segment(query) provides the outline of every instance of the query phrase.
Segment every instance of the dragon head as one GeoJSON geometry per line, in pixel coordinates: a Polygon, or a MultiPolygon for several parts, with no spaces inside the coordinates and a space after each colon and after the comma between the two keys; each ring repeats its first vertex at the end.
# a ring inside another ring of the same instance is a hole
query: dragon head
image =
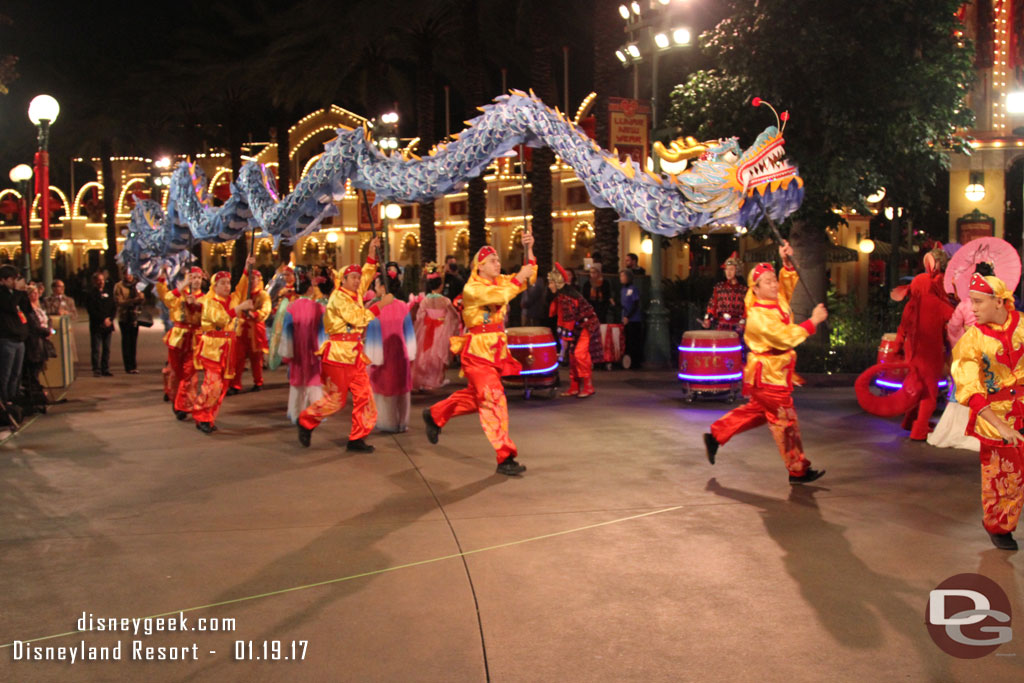
{"type": "MultiPolygon", "coordinates": [[[[692,137],[677,139],[666,148],[659,143],[655,143],[655,151],[663,161],[675,163],[685,162],[685,167],[669,176],[687,199],[711,217],[710,224],[730,224],[754,227],[766,215],[779,222],[799,208],[803,197],[803,181],[796,168],[785,160],[783,129],[789,113],[783,112],[780,122],[783,127],[771,126],[764,130],[747,150],[741,149],[736,138],[698,142],[692,137]]],[[[768,104],[755,97],[755,106],[768,104]]]]}

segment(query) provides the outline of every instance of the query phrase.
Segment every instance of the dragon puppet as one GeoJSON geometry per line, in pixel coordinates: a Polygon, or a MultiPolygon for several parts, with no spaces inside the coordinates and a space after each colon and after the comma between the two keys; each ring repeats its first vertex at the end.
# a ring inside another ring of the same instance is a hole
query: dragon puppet
{"type": "Polygon", "coordinates": [[[688,161],[682,172],[654,174],[599,147],[580,127],[530,93],[512,91],[486,106],[451,143],[438,145],[422,158],[407,152],[387,156],[374,146],[369,127],[341,129],[289,196],[280,197],[273,176],[264,165],[251,162],[243,166],[231,186],[231,196],[224,205],[213,208],[202,169],[189,162],[181,162],[172,175],[166,211],[151,199],[137,199],[119,261],[143,281],[154,281],[165,264],[173,274],[187,261],[190,241],[224,242],[236,240],[248,229],[260,229],[262,236],[289,243],[316,230],[322,220],[338,213],[334,200],[343,197],[348,180],[355,189],[374,191],[377,202],[421,203],[460,189],[465,181],[480,174],[495,159],[523,143],[531,147],[549,146],[582,180],[594,206],[615,208],[622,220],[632,221],[648,232],[671,237],[708,224],[756,226],[765,216],[780,222],[800,207],[804,186],[796,167],[786,162],[782,134],[787,114],[783,113],[781,126],[768,126],[748,149],[742,149],[735,138],[704,142],[676,141],[658,151],[668,161],[688,161]]]}

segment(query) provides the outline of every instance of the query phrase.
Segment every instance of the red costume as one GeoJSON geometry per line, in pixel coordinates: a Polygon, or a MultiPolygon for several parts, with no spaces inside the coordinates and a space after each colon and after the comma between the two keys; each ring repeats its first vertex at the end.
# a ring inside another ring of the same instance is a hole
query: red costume
{"type": "MultiPolygon", "coordinates": [[[[248,278],[244,273],[234,292],[227,298],[220,297],[211,289],[204,298],[201,318],[202,336],[194,360],[196,370],[202,369],[204,373],[203,383],[193,408],[193,417],[201,431],[211,431],[228,387],[228,383],[234,374],[234,349],[236,341],[237,314],[235,309],[248,295],[248,278]]],[[[230,274],[224,270],[213,276],[213,285],[224,279],[230,279],[230,274]]]]}
{"type": "Polygon", "coordinates": [[[253,302],[253,309],[242,313],[239,319],[239,326],[235,354],[235,366],[234,377],[231,383],[231,388],[238,390],[242,389],[241,378],[244,373],[247,359],[252,369],[254,388],[262,387],[263,381],[262,369],[263,361],[263,354],[269,351],[265,322],[271,313],[271,305],[270,296],[262,289],[262,278],[258,271],[253,271],[250,298],[253,302]]]}
{"type": "Polygon", "coordinates": [[[762,263],[753,268],[749,279],[750,290],[747,296],[745,342],[749,349],[743,380],[743,393],[750,398],[748,403],[734,409],[713,423],[705,439],[709,459],[713,463],[716,450],[737,434],[767,423],[790,476],[790,482],[816,479],[822,473],[811,469],[804,452],[792,396],[795,374],[796,353],[794,349],[817,329],[811,319],[796,325],[789,303],[798,279],[795,269],[786,266],[779,275],[778,300],[755,298],[754,288],[759,277],[775,270],[770,264],[762,263]]]}
{"type": "MultiPolygon", "coordinates": [[[[462,372],[468,380],[468,386],[435,404],[424,413],[430,440],[436,442],[436,430],[431,437],[431,429],[438,430],[454,417],[478,412],[484,432],[495,451],[499,467],[507,461],[513,463],[518,450],[508,434],[508,409],[501,376],[519,374],[521,367],[508,350],[504,324],[508,303],[527,287],[512,276],[499,275],[493,280],[486,279],[477,273],[479,264],[495,252],[492,247],[484,246],[474,258],[472,272],[462,292],[462,316],[465,329],[465,335],[451,337],[450,347],[453,353],[460,354],[462,372]]],[[[516,464],[520,471],[525,467],[516,464]]]]}
{"type": "Polygon", "coordinates": [[[955,311],[944,291],[942,264],[936,265],[934,257],[926,260],[926,272],[916,276],[908,287],[909,299],[904,308],[897,334],[897,346],[902,349],[905,361],[901,363],[876,364],[861,374],[855,386],[858,402],[866,412],[885,417],[904,414],[903,428],[911,430],[910,439],[925,441],[930,430],[929,421],[936,407],[938,396],[938,383],[944,373],[946,355],[945,344],[945,327],[955,311]],[[903,367],[909,370],[900,390],[891,395],[877,396],[870,392],[871,379],[880,372],[903,367]]]}
{"type": "MultiPolygon", "coordinates": [[[[195,352],[198,347],[201,335],[200,327],[202,314],[202,290],[192,291],[186,286],[168,291],[164,278],[158,280],[156,287],[158,295],[168,309],[173,326],[165,335],[163,340],[168,349],[168,370],[165,390],[179,419],[186,419],[184,413],[191,412],[198,389],[198,377],[194,360],[195,352]],[[193,302],[187,301],[191,295],[193,302]]],[[[202,269],[193,267],[189,273],[202,275],[202,269]]]]}
{"type": "MultiPolygon", "coordinates": [[[[737,279],[731,281],[727,279],[716,284],[706,310],[705,319],[708,323],[707,327],[718,330],[733,331],[742,335],[745,321],[745,304],[746,286],[737,279]]],[[[738,269],[743,265],[734,251],[723,264],[722,269],[730,265],[738,269]]]]}
{"type": "MultiPolygon", "coordinates": [[[[342,272],[341,278],[350,273],[362,273],[357,291],[345,289],[340,278],[330,297],[323,319],[325,331],[328,337],[317,352],[321,359],[321,373],[323,396],[300,414],[298,424],[301,429],[310,431],[316,428],[324,418],[337,412],[344,406],[349,392],[353,395],[352,423],[349,435],[350,450],[373,430],[376,423],[377,414],[366,369],[369,361],[363,349],[366,326],[374,319],[374,314],[364,307],[364,296],[377,271],[376,260],[371,256],[362,268],[352,264],[342,272]]],[[[300,442],[308,446],[308,440],[300,442]]],[[[304,437],[300,430],[300,440],[304,437]]]]}
{"type": "Polygon", "coordinates": [[[555,268],[548,275],[549,284],[555,291],[555,297],[552,301],[549,316],[556,317],[559,335],[562,342],[562,347],[570,361],[570,389],[562,395],[584,398],[595,393],[592,381],[593,362],[602,362],[603,350],[600,332],[600,323],[593,308],[569,282],[569,276],[560,264],[556,263],[555,268]]]}
{"type": "Polygon", "coordinates": [[[1000,431],[979,413],[988,409],[994,418],[1008,424],[1012,430],[1019,431],[1024,427],[1024,317],[1013,308],[1012,295],[999,278],[973,274],[969,291],[990,295],[1002,300],[1007,310],[1006,320],[1002,324],[978,323],[966,331],[953,350],[952,375],[956,384],[956,400],[971,410],[966,434],[977,437],[981,444],[980,452],[983,516],[983,524],[997,547],[1016,550],[1017,546],[1011,535],[1016,528],[1024,503],[1024,445],[1007,443],[1000,431]]]}

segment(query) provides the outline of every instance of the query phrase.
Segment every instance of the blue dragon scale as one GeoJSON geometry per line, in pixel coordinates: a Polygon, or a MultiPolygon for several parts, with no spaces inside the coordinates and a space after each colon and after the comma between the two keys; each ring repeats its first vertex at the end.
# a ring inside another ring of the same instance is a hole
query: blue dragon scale
{"type": "Polygon", "coordinates": [[[338,213],[333,200],[343,197],[347,180],[355,188],[374,191],[377,201],[408,203],[426,201],[460,189],[465,181],[482,173],[492,160],[521,144],[533,147],[548,146],[574,170],[587,189],[593,206],[614,208],[622,220],[633,221],[649,232],[671,237],[708,224],[755,226],[765,215],[779,222],[800,207],[804,186],[796,168],[785,161],[781,130],[771,125],[744,151],[735,138],[702,143],[673,141],[668,149],[656,144],[658,154],[667,161],[682,162],[683,170],[654,174],[603,149],[560,112],[550,108],[532,94],[514,90],[486,106],[452,142],[436,146],[423,159],[412,154],[385,155],[374,146],[368,127],[340,131],[289,195],[280,197],[272,174],[262,164],[246,163],[232,184],[230,199],[220,207],[213,207],[201,168],[186,161],[179,164],[172,175],[166,211],[151,199],[136,200],[120,261],[143,281],[154,281],[165,264],[174,273],[188,260],[188,246],[194,241],[231,242],[250,229],[259,230],[262,236],[289,243],[316,230],[323,219],[338,213]]]}

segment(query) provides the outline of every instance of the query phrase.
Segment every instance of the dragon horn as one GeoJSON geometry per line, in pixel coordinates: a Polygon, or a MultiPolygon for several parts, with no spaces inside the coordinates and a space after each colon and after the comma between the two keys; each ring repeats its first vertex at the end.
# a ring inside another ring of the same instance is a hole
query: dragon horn
{"type": "MultiPolygon", "coordinates": [[[[762,104],[770,108],[775,115],[777,120],[777,125],[781,130],[782,124],[779,115],[776,109],[768,102],[763,100],[759,97],[754,97],[751,102],[752,106],[757,107],[761,106],[762,104]]],[[[786,118],[788,121],[788,112],[786,118]]]]}

